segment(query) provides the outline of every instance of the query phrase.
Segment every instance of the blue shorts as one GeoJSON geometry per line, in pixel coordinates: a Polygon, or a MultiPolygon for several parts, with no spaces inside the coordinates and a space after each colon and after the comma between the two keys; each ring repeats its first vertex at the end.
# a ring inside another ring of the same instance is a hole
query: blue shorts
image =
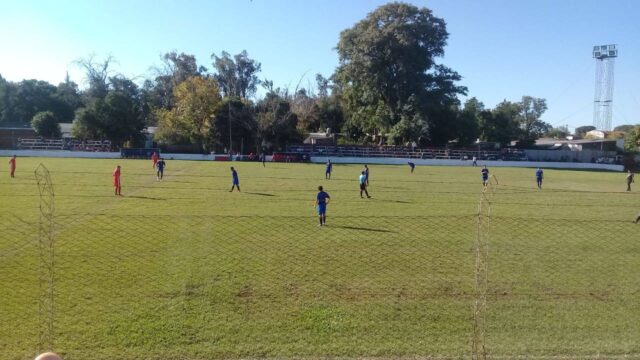
{"type": "Polygon", "coordinates": [[[322,215],[326,214],[326,203],[320,203],[322,204],[318,204],[317,207],[318,215],[322,215]]]}
{"type": "Polygon", "coordinates": [[[234,179],[232,184],[237,186],[238,184],[239,186],[239,180],[236,180],[234,179]]]}

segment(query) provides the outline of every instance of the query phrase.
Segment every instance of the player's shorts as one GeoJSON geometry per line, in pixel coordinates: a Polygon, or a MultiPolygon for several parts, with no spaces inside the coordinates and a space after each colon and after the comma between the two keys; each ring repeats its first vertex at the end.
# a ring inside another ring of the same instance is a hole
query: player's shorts
{"type": "Polygon", "coordinates": [[[239,184],[239,180],[235,179],[232,181],[232,185],[234,185],[238,186],[239,184]]]}
{"type": "Polygon", "coordinates": [[[482,179],[484,182],[488,181],[488,177],[483,176],[482,179]]]}
{"type": "Polygon", "coordinates": [[[360,190],[365,190],[366,188],[366,184],[362,183],[364,184],[360,184],[360,190]]]}
{"type": "Polygon", "coordinates": [[[322,215],[326,214],[326,203],[321,203],[317,205],[317,210],[319,215],[322,215]]]}

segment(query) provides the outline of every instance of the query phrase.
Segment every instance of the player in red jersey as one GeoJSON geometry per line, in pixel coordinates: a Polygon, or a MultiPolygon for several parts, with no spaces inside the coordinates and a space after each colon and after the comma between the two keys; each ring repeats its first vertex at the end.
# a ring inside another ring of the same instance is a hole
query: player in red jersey
{"type": "Polygon", "coordinates": [[[156,169],[156,165],[158,161],[159,157],[157,153],[154,151],[151,157],[151,159],[153,163],[153,169],[156,169]]]}
{"type": "Polygon", "coordinates": [[[121,169],[120,165],[118,165],[113,172],[113,183],[115,191],[115,195],[117,196],[121,196],[121,169]]]}
{"type": "Polygon", "coordinates": [[[11,159],[9,161],[10,170],[10,174],[11,178],[13,178],[15,177],[16,163],[16,155],[13,155],[11,159]]]}

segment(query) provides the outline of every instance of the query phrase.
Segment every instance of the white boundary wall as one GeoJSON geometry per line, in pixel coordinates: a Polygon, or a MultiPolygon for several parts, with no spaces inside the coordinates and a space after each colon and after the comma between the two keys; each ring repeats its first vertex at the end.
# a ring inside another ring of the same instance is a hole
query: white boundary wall
{"type": "MultiPolygon", "coordinates": [[[[471,166],[471,160],[461,160],[390,158],[342,157],[329,157],[333,163],[340,164],[373,164],[396,165],[405,165],[410,161],[418,165],[443,166],[471,166]]],[[[622,165],[586,163],[560,162],[503,161],[478,161],[479,166],[487,165],[489,167],[515,167],[577,169],[586,169],[620,171],[625,171],[622,165]]],[[[41,157],[64,158],[85,158],[120,159],[120,152],[91,152],[56,150],[51,151],[41,150],[0,150],[0,156],[7,157],[14,155],[21,157],[41,157]]],[[[212,161],[215,155],[209,154],[193,154],[161,153],[162,157],[166,159],[181,160],[212,161]]],[[[311,163],[325,163],[328,157],[311,157],[311,163]]],[[[266,160],[271,161],[272,156],[267,156],[266,160]]]]}
{"type": "MultiPolygon", "coordinates": [[[[111,159],[121,159],[120,152],[87,152],[79,151],[57,150],[0,150],[0,156],[7,157],[14,155],[21,157],[39,157],[62,158],[88,158],[111,159]]],[[[161,156],[166,159],[179,160],[212,161],[215,156],[226,156],[222,154],[192,154],[170,153],[161,153],[161,156]]],[[[272,156],[266,156],[266,161],[271,161],[272,156]]]]}
{"type": "MultiPolygon", "coordinates": [[[[406,165],[409,161],[417,165],[442,166],[472,166],[472,160],[417,159],[405,158],[377,158],[349,157],[311,157],[311,163],[324,163],[329,159],[336,164],[373,164],[396,165],[406,165]]],[[[561,162],[542,162],[520,161],[486,161],[480,160],[477,163],[479,167],[485,165],[489,167],[521,167],[538,168],[581,169],[624,171],[624,165],[585,163],[561,162]]]]}

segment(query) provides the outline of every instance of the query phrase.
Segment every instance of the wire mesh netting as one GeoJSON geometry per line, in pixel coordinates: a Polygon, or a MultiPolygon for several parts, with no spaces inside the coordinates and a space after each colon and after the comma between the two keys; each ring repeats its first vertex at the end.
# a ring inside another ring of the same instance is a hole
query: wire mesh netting
{"type": "Polygon", "coordinates": [[[629,222],[527,218],[495,216],[481,210],[478,215],[401,217],[329,217],[327,227],[317,227],[313,218],[276,216],[119,216],[104,214],[55,216],[53,227],[55,242],[54,276],[42,277],[39,221],[7,216],[0,218],[0,295],[0,352],[5,359],[28,359],[44,346],[38,336],[47,318],[53,319],[53,346],[68,359],[105,358],[150,358],[307,357],[330,356],[375,357],[494,357],[613,356],[637,356],[640,352],[640,248],[637,225],[629,222]],[[53,282],[55,306],[46,314],[42,313],[43,280],[53,282]],[[477,326],[481,330],[483,353],[471,345],[478,341],[477,326]]]}

